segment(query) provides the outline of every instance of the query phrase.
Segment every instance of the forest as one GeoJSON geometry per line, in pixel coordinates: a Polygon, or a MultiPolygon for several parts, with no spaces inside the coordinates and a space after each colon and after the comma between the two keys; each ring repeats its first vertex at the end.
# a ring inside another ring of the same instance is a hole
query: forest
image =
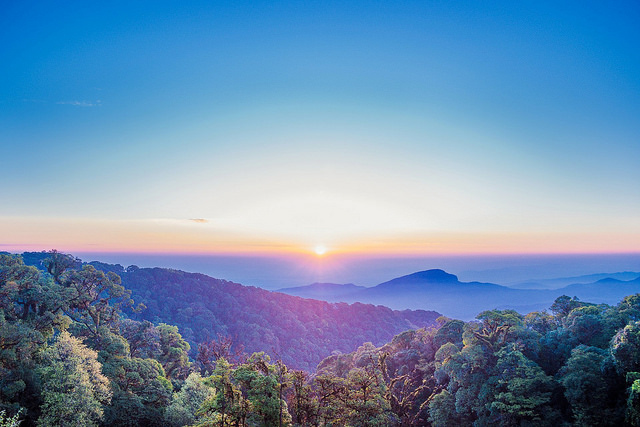
{"type": "MultiPolygon", "coordinates": [[[[248,348],[237,342],[246,332],[233,326],[234,315],[243,311],[242,289],[230,284],[236,298],[221,303],[239,305],[228,317],[216,317],[219,323],[214,336],[193,328],[180,329],[181,318],[202,316],[200,304],[214,303],[195,296],[193,311],[177,313],[169,306],[154,305],[172,294],[153,285],[160,280],[173,285],[189,283],[195,287],[208,279],[188,273],[86,264],[70,255],[52,251],[38,258],[38,269],[20,255],[0,254],[0,426],[415,426],[640,425],[640,294],[627,296],[616,305],[593,304],[568,296],[558,297],[548,310],[523,315],[511,310],[485,310],[471,323],[441,316],[430,320],[435,313],[380,311],[363,304],[342,307],[343,323],[325,334],[339,332],[341,325],[362,320],[355,316],[369,316],[362,324],[377,322],[378,329],[388,331],[402,324],[410,326],[383,342],[361,342],[350,347],[343,337],[344,350],[315,355],[323,360],[314,367],[299,349],[282,357],[288,343],[274,348],[248,348]]],[[[314,333],[310,328],[324,329],[319,313],[308,322],[301,323],[295,334],[314,333]]],[[[260,337],[263,320],[242,319],[260,337]]],[[[323,311],[333,305],[305,305],[307,300],[294,300],[307,312],[311,306],[323,311]]],[[[257,311],[278,310],[276,298],[257,311]]],[[[278,328],[294,326],[293,318],[289,319],[278,328]]],[[[295,307],[283,306],[283,313],[293,312],[295,307]]],[[[257,304],[260,298],[243,303],[257,304]]],[[[192,325],[207,322],[205,317],[192,325]]]]}

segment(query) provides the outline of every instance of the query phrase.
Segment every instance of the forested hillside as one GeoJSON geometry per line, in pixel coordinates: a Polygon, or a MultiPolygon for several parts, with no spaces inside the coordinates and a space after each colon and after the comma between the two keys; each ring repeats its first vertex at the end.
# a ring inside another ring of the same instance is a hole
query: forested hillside
{"type": "Polygon", "coordinates": [[[146,309],[130,316],[136,319],[170,323],[178,326],[186,340],[192,343],[204,343],[220,336],[230,337],[248,352],[264,351],[294,367],[312,371],[321,360],[333,352],[351,352],[363,342],[369,341],[381,345],[404,330],[433,325],[439,314],[432,311],[416,310],[395,311],[386,307],[363,304],[330,303],[291,296],[213,278],[205,275],[160,268],[150,268],[138,269],[134,267],[121,274],[123,283],[130,290],[135,301],[146,305],[146,309]]]}
{"type": "MultiPolygon", "coordinates": [[[[147,268],[129,267],[93,261],[88,264],[99,270],[118,274],[135,301],[144,305],[145,309],[126,313],[132,319],[177,325],[184,339],[191,344],[194,358],[198,346],[222,337],[231,339],[235,347],[250,352],[263,351],[293,367],[312,371],[323,358],[335,352],[351,352],[364,342],[382,345],[403,330],[432,326],[440,315],[434,311],[416,310],[392,310],[386,307],[359,303],[351,304],[327,302],[301,298],[213,278],[205,275],[164,268],[147,268]]],[[[45,252],[22,253],[25,263],[44,269],[43,261],[51,255],[45,252]]],[[[70,267],[79,268],[83,265],[78,258],[69,257],[70,267]]]]}

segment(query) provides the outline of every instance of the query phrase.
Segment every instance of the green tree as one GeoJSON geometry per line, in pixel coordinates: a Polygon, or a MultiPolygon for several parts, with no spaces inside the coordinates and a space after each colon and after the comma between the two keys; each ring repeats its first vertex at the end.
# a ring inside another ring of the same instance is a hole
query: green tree
{"type": "Polygon", "coordinates": [[[575,296],[572,298],[566,295],[562,295],[556,299],[550,308],[551,312],[555,315],[557,319],[561,321],[565,317],[574,309],[586,305],[582,302],[575,296]]]}
{"type": "Polygon", "coordinates": [[[472,332],[475,339],[478,343],[486,347],[491,351],[498,351],[508,340],[512,331],[517,328],[523,326],[523,316],[513,310],[491,310],[480,313],[476,318],[481,321],[480,328],[472,332]]]}
{"type": "Polygon", "coordinates": [[[188,354],[190,346],[181,336],[176,326],[169,325],[162,323],[156,327],[159,335],[160,352],[157,358],[162,365],[166,373],[167,378],[180,380],[186,378],[189,372],[190,364],[188,354]]]}
{"type": "Polygon", "coordinates": [[[611,342],[611,353],[616,365],[621,373],[634,372],[640,372],[640,322],[634,322],[629,324],[619,331],[613,338],[611,342]]]}
{"type": "MultiPolygon", "coordinates": [[[[13,412],[21,406],[27,408],[27,416],[37,413],[40,400],[40,392],[34,373],[38,353],[56,329],[63,330],[67,327],[69,321],[58,308],[61,299],[59,286],[55,285],[50,277],[46,277],[33,267],[25,266],[20,256],[0,254],[0,408],[5,408],[13,412]]],[[[33,422],[28,416],[27,422],[33,422]]]]}
{"type": "MultiPolygon", "coordinates": [[[[629,395],[627,401],[626,420],[630,425],[635,426],[640,426],[640,378],[635,378],[631,384],[629,391],[629,395]]],[[[633,377],[640,377],[640,375],[636,375],[633,377]]]]}
{"type": "Polygon", "coordinates": [[[287,410],[283,410],[282,414],[287,416],[285,420],[281,422],[281,410],[286,403],[280,397],[279,384],[275,369],[270,363],[270,357],[262,353],[254,353],[249,358],[246,363],[239,365],[234,372],[233,377],[238,383],[243,393],[249,400],[251,409],[248,415],[248,420],[263,426],[278,426],[284,423],[287,424],[291,421],[287,410]]]}
{"type": "Polygon", "coordinates": [[[459,426],[464,425],[457,412],[456,407],[456,401],[455,397],[446,389],[435,395],[428,403],[429,413],[429,421],[433,427],[438,427],[459,426]]]}
{"type": "Polygon", "coordinates": [[[317,399],[309,383],[309,375],[306,371],[296,370],[291,373],[291,385],[292,391],[288,400],[288,405],[294,425],[298,426],[305,425],[314,425],[317,419],[318,403],[317,399]]]}
{"type": "Polygon", "coordinates": [[[42,380],[42,393],[43,403],[41,407],[42,414],[38,420],[38,426],[86,426],[97,425],[103,416],[103,405],[108,404],[111,398],[111,392],[108,379],[102,374],[100,364],[97,360],[97,353],[83,345],[79,340],[71,336],[66,332],[62,332],[53,345],[45,350],[42,354],[42,365],[39,369],[39,373],[42,380]]]}
{"type": "Polygon", "coordinates": [[[551,398],[554,387],[554,380],[545,374],[539,366],[527,358],[518,350],[504,348],[497,353],[498,358],[494,372],[490,380],[486,382],[483,392],[489,412],[488,420],[490,424],[498,424],[502,426],[539,425],[556,425],[561,415],[551,406],[551,398]]]}
{"type": "Polygon", "coordinates": [[[93,340],[95,348],[99,350],[101,346],[102,331],[106,328],[116,330],[121,310],[125,307],[133,307],[133,302],[130,298],[131,292],[125,289],[121,284],[120,277],[110,271],[106,276],[102,271],[97,270],[92,266],[86,265],[80,270],[68,270],[59,276],[59,280],[64,288],[66,298],[65,313],[77,323],[83,327],[82,333],[93,340]]]}
{"type": "Polygon", "coordinates": [[[68,270],[81,268],[82,263],[81,260],[68,254],[61,253],[54,249],[48,252],[49,256],[43,260],[43,264],[48,272],[53,278],[56,283],[61,284],[61,276],[68,270]]]}
{"type": "Polygon", "coordinates": [[[17,427],[19,426],[21,422],[20,417],[20,413],[17,413],[10,417],[6,415],[6,411],[2,410],[1,412],[0,410],[0,427],[17,427]]]}
{"type": "Polygon", "coordinates": [[[234,380],[234,368],[222,357],[217,359],[212,373],[209,377],[205,379],[205,384],[213,388],[214,392],[202,405],[197,414],[200,416],[197,425],[213,425],[222,427],[235,425],[236,426],[240,425],[244,426],[250,409],[250,405],[248,399],[244,396],[239,387],[234,380]]]}
{"type": "Polygon", "coordinates": [[[313,383],[316,391],[318,402],[318,420],[320,425],[333,426],[346,425],[345,416],[346,411],[345,407],[348,399],[347,387],[345,383],[345,379],[337,376],[330,372],[324,372],[317,375],[314,379],[313,383]]]}
{"type": "Polygon", "coordinates": [[[528,313],[524,318],[524,325],[528,328],[537,332],[542,335],[544,335],[549,332],[557,328],[558,326],[557,322],[555,317],[545,311],[539,312],[537,311],[528,313]]]}
{"type": "Polygon", "coordinates": [[[625,324],[633,321],[640,321],[640,294],[635,294],[627,296],[617,305],[617,309],[622,316],[624,316],[625,324]]]}
{"type": "Polygon", "coordinates": [[[196,373],[190,373],[179,392],[174,393],[170,404],[167,408],[164,417],[167,425],[172,426],[183,426],[195,424],[197,418],[196,414],[204,402],[208,400],[213,395],[214,391],[211,387],[207,386],[201,376],[196,373]]]}
{"type": "Polygon", "coordinates": [[[354,368],[348,373],[346,384],[348,392],[346,403],[348,425],[355,426],[385,426],[390,424],[395,418],[392,412],[388,401],[384,397],[385,392],[382,381],[381,374],[376,370],[374,365],[370,364],[362,368],[354,368]]]}
{"type": "Polygon", "coordinates": [[[607,351],[599,348],[580,345],[573,350],[570,357],[558,374],[560,383],[564,386],[564,394],[571,407],[576,425],[583,425],[616,426],[622,424],[624,419],[624,407],[620,404],[625,402],[612,386],[610,377],[615,374],[606,370],[607,351]]]}
{"type": "Polygon", "coordinates": [[[103,373],[110,379],[113,395],[110,405],[105,408],[104,422],[110,426],[124,426],[155,425],[159,426],[164,424],[163,413],[171,398],[172,385],[165,375],[164,370],[159,362],[153,359],[131,358],[128,342],[122,336],[107,331],[102,336],[102,349],[97,356],[103,367],[103,373]]]}
{"type": "Polygon", "coordinates": [[[440,327],[433,338],[433,342],[436,349],[447,343],[452,343],[461,346],[462,342],[462,336],[464,329],[464,322],[457,320],[449,320],[440,327]]]}

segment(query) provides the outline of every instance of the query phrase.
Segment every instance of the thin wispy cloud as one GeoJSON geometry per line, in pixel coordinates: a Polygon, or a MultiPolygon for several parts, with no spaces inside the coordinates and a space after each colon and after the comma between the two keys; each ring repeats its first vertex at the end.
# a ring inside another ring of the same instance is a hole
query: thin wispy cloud
{"type": "Polygon", "coordinates": [[[101,106],[101,100],[97,100],[93,102],[85,101],[80,101],[74,100],[72,101],[60,101],[56,103],[59,105],[70,105],[80,107],[92,107],[101,106]]]}
{"type": "Polygon", "coordinates": [[[204,224],[209,223],[209,220],[202,218],[193,218],[189,220],[196,223],[199,223],[204,224]]]}

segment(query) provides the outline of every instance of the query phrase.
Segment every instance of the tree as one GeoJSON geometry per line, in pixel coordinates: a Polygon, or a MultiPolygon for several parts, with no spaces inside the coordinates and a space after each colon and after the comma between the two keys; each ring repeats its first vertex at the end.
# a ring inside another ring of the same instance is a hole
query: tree
{"type": "Polygon", "coordinates": [[[157,326],[160,339],[160,353],[157,358],[162,365],[166,373],[167,378],[172,379],[183,379],[187,377],[190,364],[188,354],[190,346],[181,336],[176,326],[169,325],[162,323],[157,326]]]}
{"type": "Polygon", "coordinates": [[[457,413],[456,408],[455,396],[445,389],[433,397],[428,403],[429,411],[429,420],[433,427],[445,427],[457,425],[463,425],[461,420],[457,413]]]}
{"type": "MultiPolygon", "coordinates": [[[[125,354],[109,354],[103,365],[103,371],[112,383],[113,397],[109,406],[105,408],[105,424],[111,426],[117,426],[164,425],[164,411],[171,401],[172,386],[170,381],[166,378],[161,364],[156,360],[152,359],[130,358],[125,354]]],[[[101,354],[107,353],[101,350],[101,354]]]]}
{"type": "Polygon", "coordinates": [[[288,401],[288,407],[290,411],[294,425],[300,426],[303,425],[314,425],[317,419],[318,402],[308,382],[310,376],[307,372],[299,370],[292,371],[291,380],[292,392],[288,401]]]}
{"type": "Polygon", "coordinates": [[[545,311],[539,312],[529,312],[524,318],[524,323],[526,327],[543,335],[557,328],[558,326],[556,318],[545,311]]]}
{"type": "Polygon", "coordinates": [[[61,284],[61,276],[68,270],[81,268],[82,263],[81,260],[68,254],[61,253],[54,249],[49,252],[49,257],[43,260],[43,264],[48,272],[53,278],[56,283],[61,284]]]}
{"type": "Polygon", "coordinates": [[[95,341],[95,347],[99,350],[101,346],[100,341],[103,327],[116,330],[121,310],[125,307],[133,307],[133,302],[130,298],[131,292],[125,289],[121,284],[120,277],[110,271],[106,276],[102,271],[96,270],[92,265],[84,265],[81,270],[69,270],[60,275],[57,280],[62,283],[66,296],[65,313],[84,328],[84,333],[95,341]]]}
{"type": "Polygon", "coordinates": [[[346,383],[348,392],[346,404],[348,424],[354,426],[384,426],[389,425],[394,418],[388,400],[384,400],[384,390],[382,381],[374,365],[370,364],[362,368],[354,368],[348,374],[346,383]]]}
{"type": "Polygon", "coordinates": [[[27,410],[27,418],[38,411],[39,397],[39,388],[35,381],[34,371],[37,355],[41,348],[54,333],[55,329],[64,330],[70,322],[58,308],[61,300],[60,289],[50,277],[46,277],[33,267],[25,266],[20,256],[0,254],[0,405],[13,412],[23,405],[27,410]]]}
{"type": "Polygon", "coordinates": [[[291,420],[288,411],[280,411],[286,403],[280,398],[279,383],[274,366],[270,364],[270,357],[262,353],[253,353],[246,362],[238,366],[233,375],[243,393],[249,400],[251,410],[248,415],[248,419],[261,425],[266,426],[277,426],[282,424],[281,414],[286,416],[285,424],[291,420]]]}
{"type": "Polygon", "coordinates": [[[483,392],[489,411],[489,423],[505,426],[517,426],[525,424],[534,425],[555,425],[559,418],[559,413],[551,406],[551,398],[554,387],[553,379],[545,374],[539,366],[527,358],[518,350],[504,348],[497,354],[498,358],[495,369],[495,373],[485,385],[483,392]]]}
{"type": "Polygon", "coordinates": [[[556,299],[550,308],[551,312],[560,320],[567,316],[573,309],[586,305],[575,296],[572,298],[566,295],[562,295],[556,299]]]}
{"type": "Polygon", "coordinates": [[[443,345],[447,343],[452,343],[461,346],[462,342],[462,336],[464,328],[464,322],[457,320],[449,320],[440,327],[434,336],[433,339],[434,346],[438,349],[443,345]]]}
{"type": "Polygon", "coordinates": [[[560,382],[565,388],[565,396],[571,407],[576,425],[621,425],[624,418],[622,405],[624,399],[618,399],[619,395],[608,379],[615,373],[605,371],[605,361],[608,352],[599,348],[580,345],[573,350],[569,359],[564,367],[558,373],[560,382]]]}
{"type": "Polygon", "coordinates": [[[0,410],[0,427],[18,427],[22,421],[19,420],[20,414],[21,416],[20,412],[15,414],[11,417],[6,416],[6,411],[2,410],[1,412],[0,410]]]}
{"type": "Polygon", "coordinates": [[[509,333],[514,329],[523,325],[523,316],[513,310],[491,310],[480,313],[476,318],[481,321],[481,327],[477,330],[473,331],[473,335],[479,344],[486,346],[492,351],[498,351],[507,341],[509,337],[509,333]]]}
{"type": "Polygon", "coordinates": [[[196,373],[191,373],[187,378],[179,392],[173,394],[171,404],[167,407],[164,418],[168,425],[177,427],[180,426],[191,425],[196,422],[196,414],[201,406],[206,401],[213,395],[214,391],[212,387],[206,385],[200,375],[196,373]]]}
{"type": "Polygon", "coordinates": [[[223,358],[233,364],[239,364],[245,362],[246,358],[243,352],[245,348],[241,345],[234,345],[233,340],[228,336],[218,334],[217,339],[198,344],[198,349],[196,361],[202,375],[212,372],[214,368],[216,360],[223,358]]]}
{"type": "Polygon", "coordinates": [[[634,372],[640,372],[640,322],[634,322],[629,324],[619,331],[613,338],[611,342],[611,353],[615,362],[621,373],[634,372]]]}
{"type": "Polygon", "coordinates": [[[38,426],[88,426],[97,425],[103,416],[103,405],[108,404],[111,398],[111,392],[108,379],[101,373],[101,365],[97,360],[97,353],[83,345],[81,341],[71,336],[66,332],[62,332],[53,345],[45,350],[42,354],[42,364],[39,369],[39,373],[42,380],[42,393],[43,403],[41,407],[42,414],[38,421],[38,426]]]}
{"type": "Polygon", "coordinates": [[[160,334],[158,329],[150,322],[146,320],[141,322],[129,319],[122,319],[119,324],[120,333],[129,342],[129,356],[141,358],[153,358],[158,356],[161,352],[160,343],[160,334]]]}
{"type": "Polygon", "coordinates": [[[625,297],[617,306],[619,313],[624,316],[626,324],[632,321],[640,321],[640,294],[633,294],[625,297]]]}
{"type": "MultiPolygon", "coordinates": [[[[634,378],[629,389],[629,395],[627,401],[626,420],[630,425],[635,426],[640,426],[640,378],[634,378]]],[[[637,375],[633,377],[640,377],[640,375],[637,375]]]]}
{"type": "Polygon", "coordinates": [[[197,425],[214,425],[222,427],[234,425],[240,425],[244,426],[250,408],[249,403],[234,380],[234,371],[232,367],[224,358],[220,358],[216,362],[215,368],[210,376],[205,379],[205,384],[213,388],[214,392],[202,405],[197,415],[201,416],[197,425]]]}

